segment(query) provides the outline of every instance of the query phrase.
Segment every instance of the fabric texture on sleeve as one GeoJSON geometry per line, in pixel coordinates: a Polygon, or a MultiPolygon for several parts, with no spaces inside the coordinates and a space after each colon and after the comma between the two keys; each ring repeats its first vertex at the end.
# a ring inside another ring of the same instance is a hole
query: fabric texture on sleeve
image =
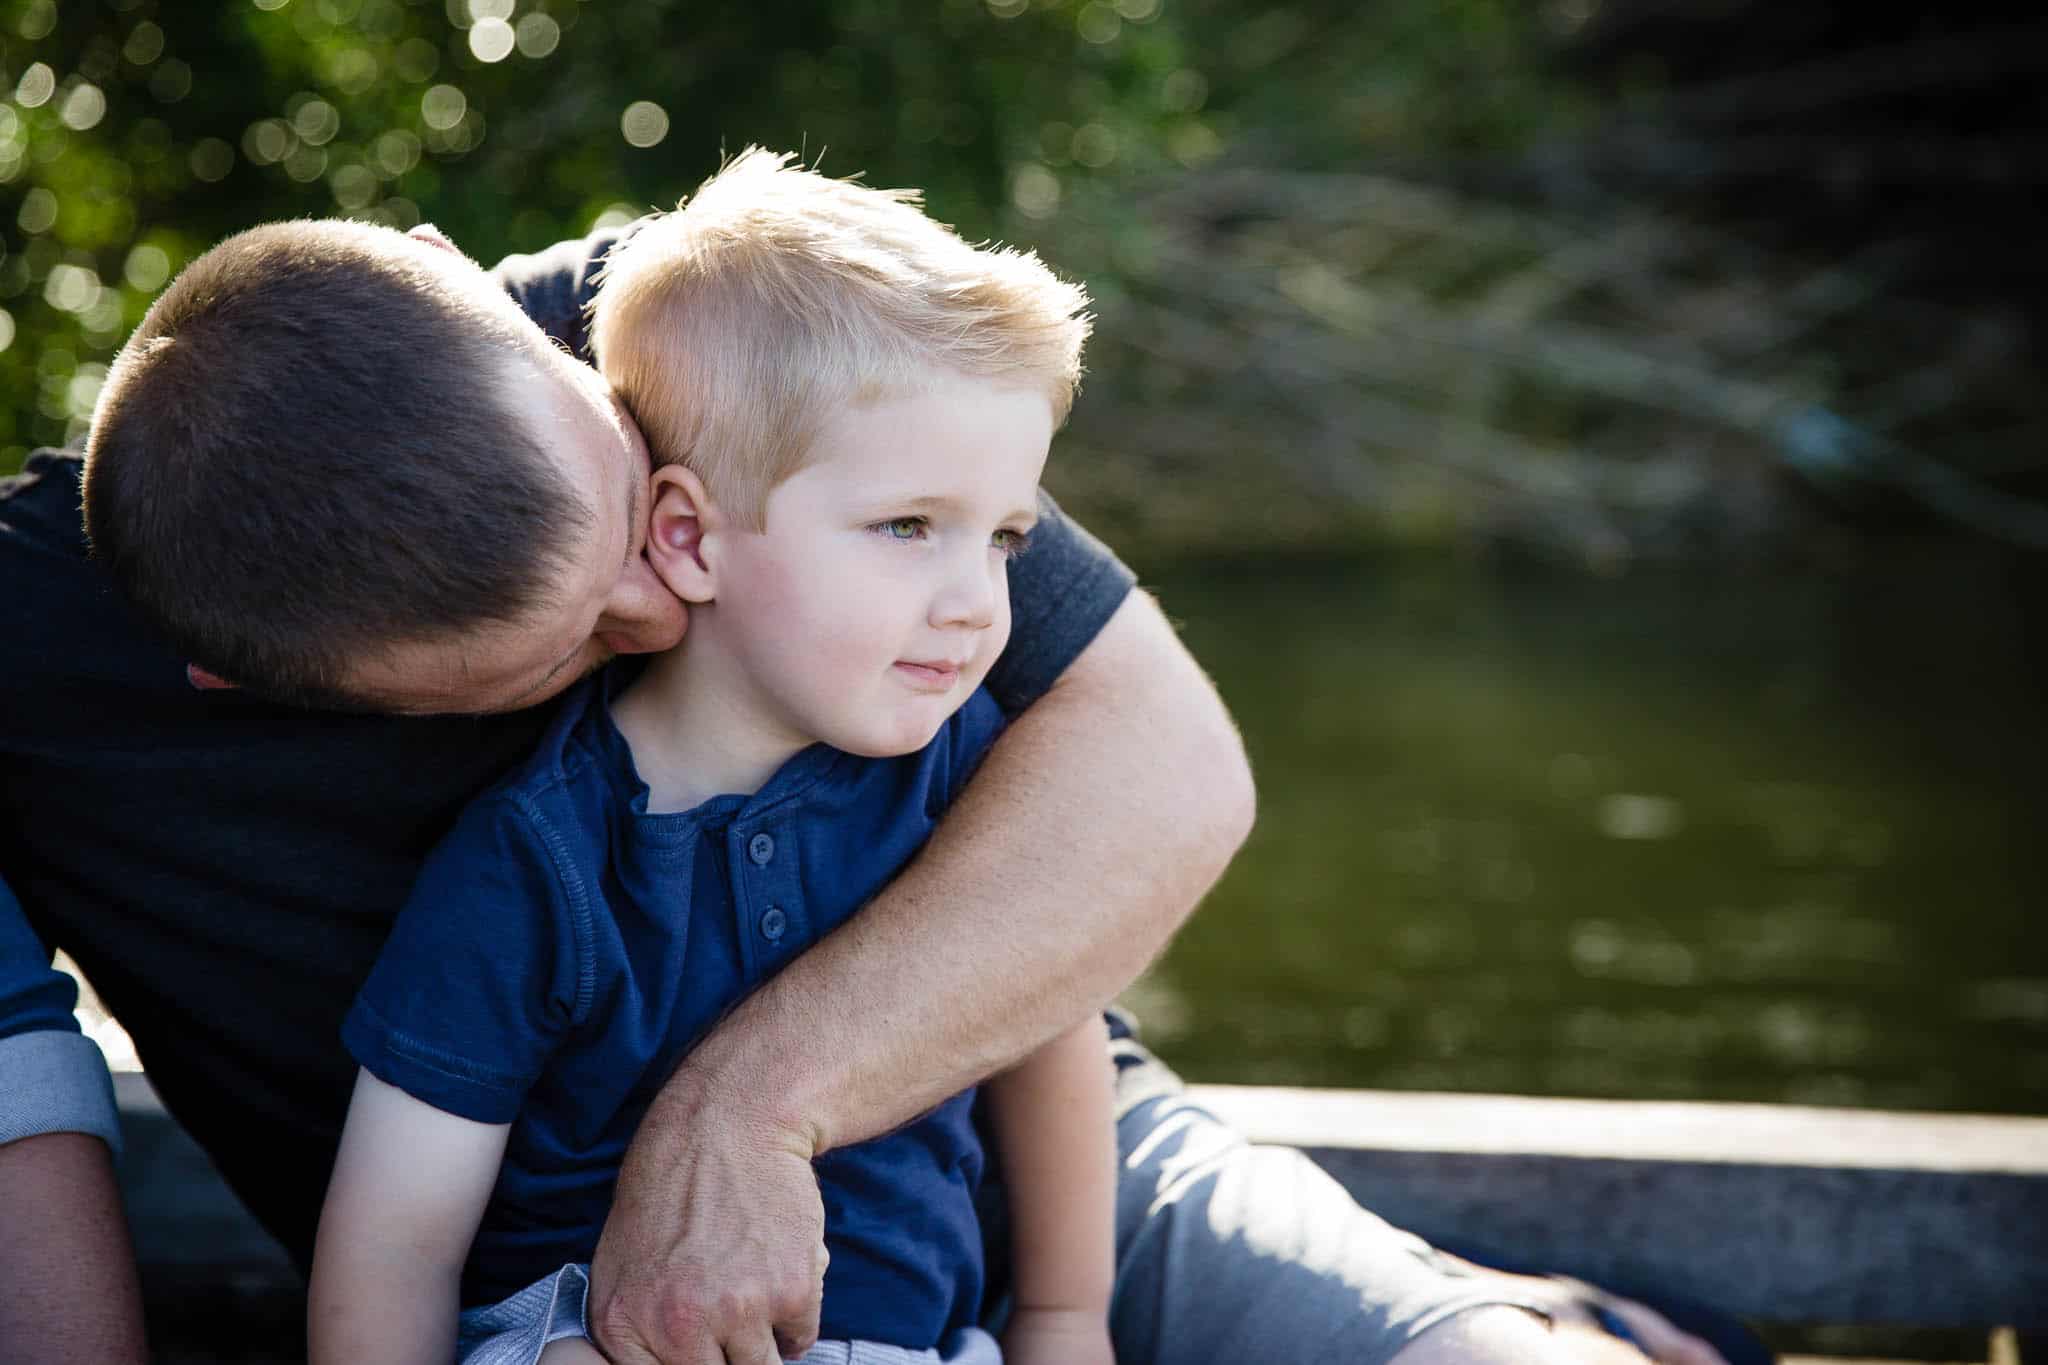
{"type": "Polygon", "coordinates": [[[359,1063],[373,1075],[448,1113],[486,1123],[510,1123],[564,1031],[587,1013],[590,1005],[588,896],[582,883],[553,857],[546,816],[531,802],[503,792],[471,805],[428,861],[343,1026],[343,1041],[359,1063]]]}
{"type": "Polygon", "coordinates": [[[31,1136],[57,1132],[82,1132],[101,1137],[118,1153],[120,1137],[110,1075],[98,1045],[81,1033],[74,1012],[78,988],[70,976],[52,967],[49,953],[29,925],[19,904],[4,882],[0,882],[0,1144],[31,1136]]]}
{"type": "Polygon", "coordinates": [[[1136,579],[1108,548],[1062,512],[1050,496],[1040,492],[1040,521],[1032,536],[1031,548],[1010,567],[1011,639],[985,683],[1006,714],[1014,717],[1040,698],[1095,637],[1125,599],[1136,579]]]}

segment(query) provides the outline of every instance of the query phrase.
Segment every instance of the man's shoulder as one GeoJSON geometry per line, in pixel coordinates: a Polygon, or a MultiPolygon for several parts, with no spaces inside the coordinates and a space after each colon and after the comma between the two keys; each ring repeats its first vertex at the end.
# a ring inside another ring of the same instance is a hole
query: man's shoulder
{"type": "Polygon", "coordinates": [[[599,286],[610,252],[635,232],[642,221],[600,229],[580,238],[558,242],[538,252],[508,255],[493,268],[493,276],[540,327],[577,357],[589,362],[588,310],[599,286]]]}
{"type": "Polygon", "coordinates": [[[556,711],[538,742],[520,761],[471,801],[437,854],[439,859],[501,856],[522,844],[572,878],[604,860],[612,809],[617,800],[599,739],[592,731],[604,720],[604,688],[599,678],[591,678],[579,683],[555,703],[556,711]]]}
{"type": "Polygon", "coordinates": [[[84,561],[87,547],[80,510],[83,461],[78,450],[39,449],[30,455],[19,473],[0,478],[0,553],[31,551],[56,554],[61,558],[84,561]]]}

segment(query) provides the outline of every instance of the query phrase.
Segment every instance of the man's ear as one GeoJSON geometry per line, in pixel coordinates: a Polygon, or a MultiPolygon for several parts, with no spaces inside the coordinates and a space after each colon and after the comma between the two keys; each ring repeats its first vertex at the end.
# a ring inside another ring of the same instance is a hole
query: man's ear
{"type": "Polygon", "coordinates": [[[193,688],[200,690],[236,690],[238,685],[194,664],[188,663],[186,670],[188,682],[193,688]]]}
{"type": "Polygon", "coordinates": [[[722,529],[723,518],[700,479],[683,465],[666,465],[654,471],[650,481],[650,521],[647,554],[651,566],[678,599],[692,603],[714,602],[717,588],[715,559],[708,544],[722,529]]]}

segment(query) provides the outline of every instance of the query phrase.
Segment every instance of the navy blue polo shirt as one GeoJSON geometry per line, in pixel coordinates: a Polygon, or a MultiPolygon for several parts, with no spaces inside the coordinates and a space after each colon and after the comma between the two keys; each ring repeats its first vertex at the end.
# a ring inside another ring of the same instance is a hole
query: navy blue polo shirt
{"type": "MultiPolygon", "coordinates": [[[[372,1074],[453,1115],[513,1126],[501,1174],[464,1272],[464,1307],[495,1302],[568,1263],[590,1260],[608,1211],[620,1161],[648,1105],[680,1059],[726,1010],[865,904],[918,851],[1003,724],[998,706],[978,691],[923,751],[894,759],[863,759],[817,744],[795,756],[754,796],[720,796],[684,813],[647,814],[647,790],[609,713],[607,682],[579,688],[529,763],[470,807],[429,860],[342,1030],[348,1048],[372,1074]]],[[[822,1334],[927,1349],[977,1316],[983,1280],[982,1243],[973,1201],[984,1158],[970,1116],[970,1091],[883,1138],[827,1153],[817,1160],[829,1255],[822,1334]]]]}

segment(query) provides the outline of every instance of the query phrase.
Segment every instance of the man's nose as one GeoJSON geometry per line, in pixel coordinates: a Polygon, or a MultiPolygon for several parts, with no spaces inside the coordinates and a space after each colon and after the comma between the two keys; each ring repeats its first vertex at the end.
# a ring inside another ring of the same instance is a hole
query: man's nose
{"type": "Polygon", "coordinates": [[[680,642],[686,623],[686,607],[661,581],[644,558],[636,555],[627,565],[613,589],[593,633],[612,653],[646,653],[664,651],[680,642]]]}

